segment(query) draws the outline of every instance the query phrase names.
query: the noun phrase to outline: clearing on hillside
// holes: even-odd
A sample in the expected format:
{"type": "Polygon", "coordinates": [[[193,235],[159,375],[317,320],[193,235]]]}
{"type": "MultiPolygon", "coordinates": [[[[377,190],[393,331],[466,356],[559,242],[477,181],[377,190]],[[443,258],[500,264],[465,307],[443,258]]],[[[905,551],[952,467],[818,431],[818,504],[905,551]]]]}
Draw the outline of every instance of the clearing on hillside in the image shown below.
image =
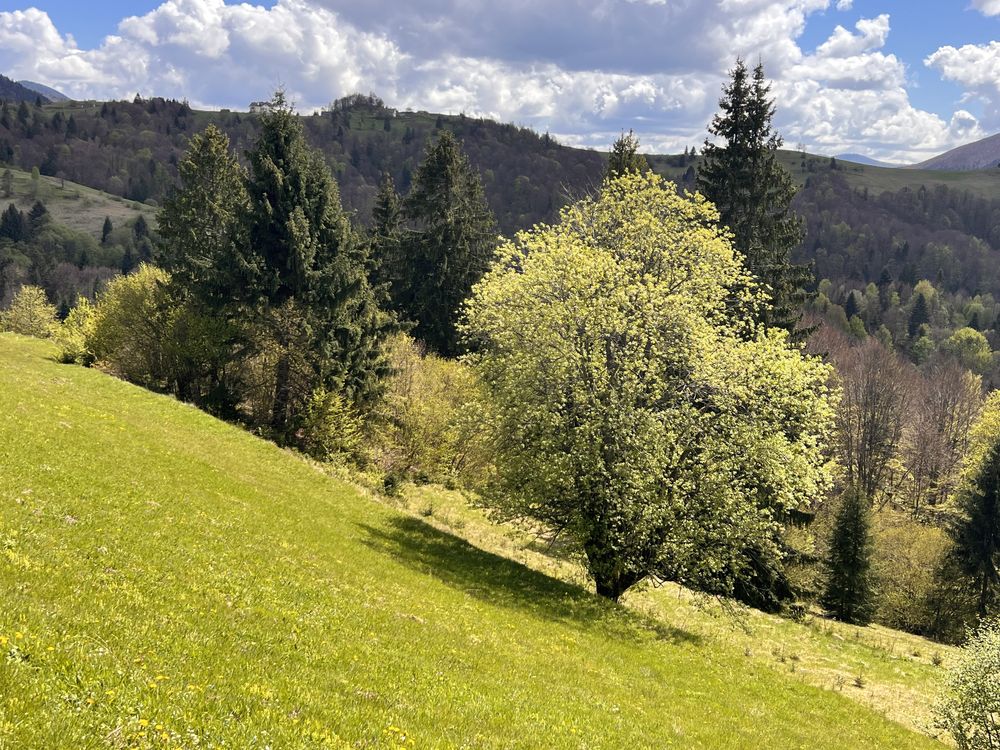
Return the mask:
{"type": "Polygon", "coordinates": [[[183,404],[85,369],[55,363],[51,344],[0,334],[0,601],[0,748],[158,747],[307,748],[393,747],[548,748],[931,748],[936,743],[843,696],[768,669],[693,628],[671,627],[600,600],[583,590],[489,553],[380,503],[295,456],[183,404]]]}

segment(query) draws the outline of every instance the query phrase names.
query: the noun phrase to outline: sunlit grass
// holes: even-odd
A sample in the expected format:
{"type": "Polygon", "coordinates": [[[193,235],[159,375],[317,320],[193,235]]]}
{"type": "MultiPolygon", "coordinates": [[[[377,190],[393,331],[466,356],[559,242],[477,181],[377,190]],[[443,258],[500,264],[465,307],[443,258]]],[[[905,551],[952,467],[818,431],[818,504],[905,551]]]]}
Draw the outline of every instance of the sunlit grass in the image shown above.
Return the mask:
{"type": "Polygon", "coordinates": [[[573,585],[477,547],[372,498],[284,451],[166,397],[156,396],[91,370],[55,364],[50,345],[3,334],[0,338],[0,732],[0,748],[263,747],[822,748],[920,748],[935,744],[846,697],[765,665],[704,626],[697,610],[686,621],[662,620],[608,604],[573,585]]]}

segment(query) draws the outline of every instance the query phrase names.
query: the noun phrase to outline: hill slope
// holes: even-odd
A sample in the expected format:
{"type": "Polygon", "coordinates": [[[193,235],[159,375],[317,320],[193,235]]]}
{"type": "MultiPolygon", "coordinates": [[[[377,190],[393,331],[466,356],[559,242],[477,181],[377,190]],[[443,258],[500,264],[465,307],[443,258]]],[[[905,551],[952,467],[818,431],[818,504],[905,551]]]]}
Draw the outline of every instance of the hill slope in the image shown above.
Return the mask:
{"type": "Polygon", "coordinates": [[[1000,134],[995,134],[984,139],[958,147],[916,165],[918,169],[931,170],[966,171],[988,169],[1000,166],[1000,134]]]}
{"type": "Polygon", "coordinates": [[[480,550],[366,498],[286,452],[185,406],[89,370],[57,365],[44,343],[2,334],[0,345],[0,456],[0,649],[0,748],[121,747],[537,747],[916,748],[937,746],[844,697],[746,663],[732,648],[637,616],[572,587],[480,550]]]}
{"type": "Polygon", "coordinates": [[[40,94],[51,102],[70,101],[69,97],[57,90],[47,85],[27,80],[22,80],[17,83],[29,90],[40,94]]]}

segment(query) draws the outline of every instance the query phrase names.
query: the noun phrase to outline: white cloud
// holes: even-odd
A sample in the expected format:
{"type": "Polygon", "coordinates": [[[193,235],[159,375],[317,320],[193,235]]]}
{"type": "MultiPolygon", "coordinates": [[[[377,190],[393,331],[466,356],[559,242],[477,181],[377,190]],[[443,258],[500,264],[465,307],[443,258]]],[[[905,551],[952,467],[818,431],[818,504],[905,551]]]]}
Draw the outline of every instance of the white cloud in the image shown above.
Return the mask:
{"type": "Polygon", "coordinates": [[[853,8],[853,0],[837,0],[836,7],[837,11],[847,11],[853,8]]]}
{"type": "Polygon", "coordinates": [[[972,7],[987,16],[995,16],[1000,15],[1000,0],[972,0],[972,7]]]}
{"type": "Polygon", "coordinates": [[[963,88],[968,99],[979,99],[985,106],[984,120],[986,125],[992,129],[1000,128],[1000,41],[982,45],[965,45],[961,47],[946,46],[940,48],[925,59],[925,65],[938,70],[943,78],[956,82],[963,88]]]}
{"type": "MultiPolygon", "coordinates": [[[[95,49],[81,49],[40,10],[0,12],[0,69],[10,75],[47,82],[76,97],[129,97],[137,92],[189,99],[196,106],[240,108],[283,84],[294,101],[307,111],[350,92],[375,90],[393,106],[488,116],[548,130],[568,143],[606,147],[622,128],[634,127],[647,149],[676,150],[701,142],[727,71],[737,55],[764,61],[778,97],[779,123],[787,139],[823,151],[868,149],[882,155],[924,157],[926,149],[949,148],[960,133],[978,132],[965,115],[951,122],[913,107],[906,93],[906,67],[893,55],[882,52],[891,28],[888,14],[856,22],[853,32],[839,25],[813,55],[804,53],[798,42],[812,13],[829,9],[833,0],[568,0],[508,0],[504,4],[486,0],[278,0],[269,8],[247,4],[228,5],[222,0],[167,0],[148,14],[128,18],[95,49]]],[[[844,11],[851,2],[838,0],[835,7],[844,11]]]]}

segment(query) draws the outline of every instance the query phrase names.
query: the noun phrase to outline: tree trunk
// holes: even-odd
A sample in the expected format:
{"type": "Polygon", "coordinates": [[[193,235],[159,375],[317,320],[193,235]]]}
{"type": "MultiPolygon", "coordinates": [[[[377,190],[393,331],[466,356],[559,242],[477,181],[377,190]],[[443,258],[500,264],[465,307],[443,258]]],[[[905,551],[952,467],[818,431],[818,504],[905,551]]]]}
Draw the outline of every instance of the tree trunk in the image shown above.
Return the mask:
{"type": "Polygon", "coordinates": [[[644,575],[632,573],[625,574],[617,574],[613,576],[604,576],[594,575],[596,586],[596,593],[600,596],[610,599],[611,601],[618,602],[621,596],[638,581],[645,577],[644,575]]]}
{"type": "Polygon", "coordinates": [[[290,385],[291,366],[289,354],[284,350],[278,361],[275,376],[275,387],[270,426],[276,435],[283,436],[287,426],[288,408],[290,397],[290,385]]]}

